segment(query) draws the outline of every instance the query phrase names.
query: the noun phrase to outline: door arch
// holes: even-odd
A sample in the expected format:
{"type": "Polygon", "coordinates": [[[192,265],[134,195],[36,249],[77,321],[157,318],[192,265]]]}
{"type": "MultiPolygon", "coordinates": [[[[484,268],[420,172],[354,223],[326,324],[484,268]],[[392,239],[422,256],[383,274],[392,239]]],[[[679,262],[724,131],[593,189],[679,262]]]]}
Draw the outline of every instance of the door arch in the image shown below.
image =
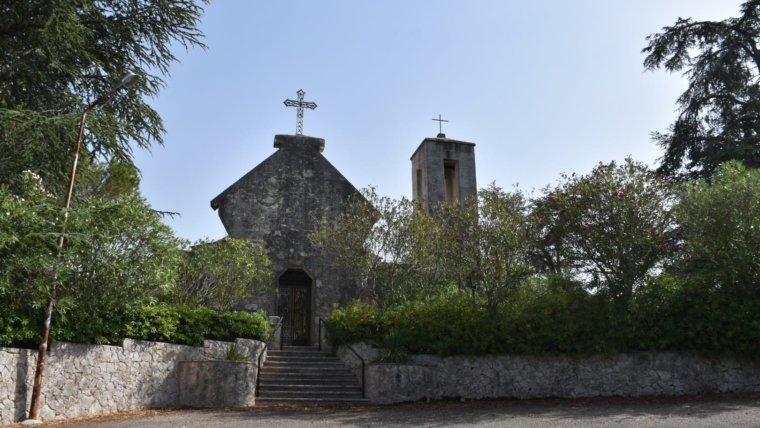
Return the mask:
{"type": "Polygon", "coordinates": [[[313,281],[311,277],[302,269],[291,268],[281,274],[278,280],[278,316],[282,317],[282,346],[309,346],[310,342],[311,297],[313,281]]]}

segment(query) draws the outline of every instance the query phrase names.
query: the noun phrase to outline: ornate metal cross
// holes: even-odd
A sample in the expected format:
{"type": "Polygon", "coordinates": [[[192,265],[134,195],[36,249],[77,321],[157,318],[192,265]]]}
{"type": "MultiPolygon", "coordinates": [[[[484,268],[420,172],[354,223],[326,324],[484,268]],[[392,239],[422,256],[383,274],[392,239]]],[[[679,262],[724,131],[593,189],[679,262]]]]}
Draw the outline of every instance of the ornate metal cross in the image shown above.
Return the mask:
{"type": "Polygon", "coordinates": [[[303,116],[304,108],[315,109],[317,106],[317,104],[313,102],[305,102],[304,99],[305,91],[301,90],[297,91],[298,101],[288,99],[283,103],[288,107],[297,107],[297,126],[296,135],[299,135],[303,133],[303,116]]]}
{"type": "Polygon", "coordinates": [[[439,122],[439,134],[442,134],[442,123],[440,122],[448,122],[448,120],[443,120],[442,121],[441,116],[439,113],[439,118],[437,119],[431,119],[439,122]]]}

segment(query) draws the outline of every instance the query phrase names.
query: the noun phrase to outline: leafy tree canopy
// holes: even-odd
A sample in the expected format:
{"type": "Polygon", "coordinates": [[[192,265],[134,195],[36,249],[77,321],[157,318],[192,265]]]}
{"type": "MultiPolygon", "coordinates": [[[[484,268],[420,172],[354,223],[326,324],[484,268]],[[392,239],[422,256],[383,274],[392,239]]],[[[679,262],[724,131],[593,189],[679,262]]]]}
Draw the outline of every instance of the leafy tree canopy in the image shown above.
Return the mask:
{"type": "Polygon", "coordinates": [[[176,58],[169,49],[172,42],[186,48],[202,45],[203,33],[197,28],[206,0],[26,0],[7,0],[0,7],[0,184],[20,185],[17,181],[22,171],[29,170],[39,174],[51,192],[58,195],[64,191],[77,135],[78,120],[84,107],[109,91],[120,78],[128,73],[136,73],[142,78],[136,87],[113,95],[106,104],[100,106],[89,115],[84,140],[84,150],[91,160],[103,159],[124,164],[133,168],[130,141],[142,148],[150,148],[153,143],[162,144],[163,125],[160,116],[144,100],[158,95],[171,64],[176,58]]]}
{"type": "Polygon", "coordinates": [[[741,5],[741,16],[717,22],[678,18],[676,24],[646,38],[650,44],[641,52],[648,54],[643,64],[647,70],[655,70],[661,67],[670,72],[682,71],[689,82],[688,88],[678,99],[679,115],[666,133],[654,133],[653,138],[665,151],[658,171],[664,175],[675,176],[686,172],[691,178],[710,177],[720,163],[730,160],[738,160],[750,167],[760,167],[760,88],[757,83],[760,66],[760,49],[757,42],[760,37],[760,0],[750,0],[741,5]]]}

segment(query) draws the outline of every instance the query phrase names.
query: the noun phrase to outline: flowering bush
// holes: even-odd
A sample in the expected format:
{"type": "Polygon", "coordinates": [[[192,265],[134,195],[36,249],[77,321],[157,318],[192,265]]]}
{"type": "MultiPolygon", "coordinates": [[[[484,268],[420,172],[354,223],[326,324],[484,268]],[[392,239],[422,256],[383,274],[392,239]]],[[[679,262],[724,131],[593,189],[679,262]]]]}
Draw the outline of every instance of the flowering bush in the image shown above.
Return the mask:
{"type": "Polygon", "coordinates": [[[582,278],[590,288],[609,293],[614,299],[624,301],[630,299],[636,289],[642,286],[647,276],[661,268],[668,254],[672,252],[675,242],[673,234],[677,222],[671,212],[673,195],[667,183],[649,171],[643,164],[627,159],[622,165],[600,163],[587,175],[562,175],[558,187],[546,189],[547,199],[553,208],[548,212],[539,210],[534,214],[538,222],[545,222],[550,225],[551,235],[544,241],[543,246],[561,253],[572,272],[582,278]]]}

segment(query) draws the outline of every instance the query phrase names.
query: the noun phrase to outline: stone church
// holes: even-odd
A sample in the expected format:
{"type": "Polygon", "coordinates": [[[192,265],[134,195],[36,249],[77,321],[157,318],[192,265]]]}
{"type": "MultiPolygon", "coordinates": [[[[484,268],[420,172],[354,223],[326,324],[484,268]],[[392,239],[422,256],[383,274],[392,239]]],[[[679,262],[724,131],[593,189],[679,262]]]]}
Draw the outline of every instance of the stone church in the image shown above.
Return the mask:
{"type": "MultiPolygon", "coordinates": [[[[325,139],[296,134],[274,136],[274,148],[278,150],[211,201],[211,207],[216,210],[228,234],[235,238],[246,238],[264,245],[272,262],[273,276],[272,287],[256,296],[250,296],[245,305],[246,310],[264,309],[268,314],[283,317],[283,345],[316,346],[318,319],[328,317],[335,304],[344,305],[349,301],[360,297],[360,289],[336,267],[321,259],[306,237],[324,220],[330,221],[345,209],[345,203],[351,198],[362,197],[355,187],[324,157],[325,139]]],[[[474,144],[450,139],[441,133],[435,138],[425,138],[411,157],[413,198],[424,200],[424,207],[429,210],[439,202],[451,202],[476,192],[474,144]]]]}

